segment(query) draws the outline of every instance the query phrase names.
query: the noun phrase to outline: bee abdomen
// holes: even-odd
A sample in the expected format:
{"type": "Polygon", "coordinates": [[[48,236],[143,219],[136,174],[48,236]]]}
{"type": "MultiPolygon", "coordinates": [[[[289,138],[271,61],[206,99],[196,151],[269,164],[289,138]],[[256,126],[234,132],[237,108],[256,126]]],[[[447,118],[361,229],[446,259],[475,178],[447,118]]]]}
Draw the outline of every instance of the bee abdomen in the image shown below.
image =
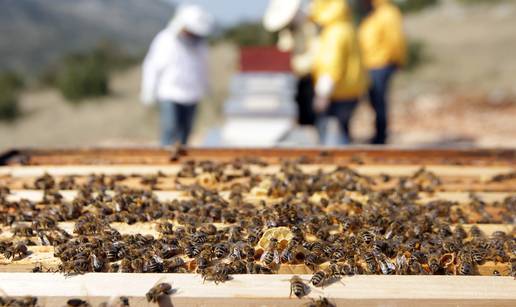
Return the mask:
{"type": "Polygon", "coordinates": [[[322,286],[324,281],[326,278],[326,273],[323,271],[317,271],[312,277],[310,281],[314,286],[318,287],[322,286]]]}

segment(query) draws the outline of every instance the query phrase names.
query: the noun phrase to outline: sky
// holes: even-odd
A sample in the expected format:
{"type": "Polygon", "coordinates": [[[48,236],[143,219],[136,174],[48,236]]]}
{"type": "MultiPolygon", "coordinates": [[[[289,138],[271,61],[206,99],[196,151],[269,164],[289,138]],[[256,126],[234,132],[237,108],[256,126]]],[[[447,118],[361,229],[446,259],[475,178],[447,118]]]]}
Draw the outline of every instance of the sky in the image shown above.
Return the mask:
{"type": "Polygon", "coordinates": [[[251,20],[260,20],[264,13],[268,3],[268,0],[164,0],[173,3],[193,3],[201,5],[213,14],[221,25],[225,26],[234,24],[240,21],[251,20]]]}

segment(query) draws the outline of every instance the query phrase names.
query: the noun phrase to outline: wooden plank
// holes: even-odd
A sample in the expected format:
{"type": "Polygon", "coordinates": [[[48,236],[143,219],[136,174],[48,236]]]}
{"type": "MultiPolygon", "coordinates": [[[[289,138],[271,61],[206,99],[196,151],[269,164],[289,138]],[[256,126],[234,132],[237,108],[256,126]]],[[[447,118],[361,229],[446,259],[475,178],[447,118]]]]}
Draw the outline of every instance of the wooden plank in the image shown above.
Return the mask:
{"type": "MultiPolygon", "coordinates": [[[[200,306],[205,304],[212,306],[255,306],[259,305],[276,306],[299,306],[321,296],[327,297],[338,305],[349,304],[365,306],[392,305],[442,305],[469,306],[473,305],[488,306],[510,306],[516,304],[516,283],[513,278],[501,277],[412,276],[356,276],[343,279],[343,283],[337,282],[322,289],[312,287],[308,296],[301,300],[289,297],[291,275],[235,275],[231,281],[217,285],[210,282],[203,283],[200,276],[185,274],[91,274],[69,277],[58,274],[26,274],[0,273],[0,284],[4,293],[9,296],[17,297],[29,295],[40,297],[40,302],[47,305],[65,302],[66,298],[83,297],[92,302],[125,295],[131,297],[131,306],[147,306],[143,298],[148,290],[158,282],[169,282],[176,291],[169,297],[174,306],[200,306]]],[[[309,279],[310,275],[303,275],[302,278],[309,279]]]]}
{"type": "MultiPolygon", "coordinates": [[[[418,164],[422,163],[454,165],[455,164],[486,165],[514,165],[516,161],[516,150],[506,149],[440,149],[424,148],[418,149],[398,147],[362,147],[330,148],[275,148],[271,149],[255,148],[231,148],[225,149],[203,148],[187,148],[182,159],[204,159],[220,161],[227,161],[237,157],[258,157],[269,162],[277,162],[280,158],[295,159],[301,157],[307,157],[313,160],[342,165],[359,160],[367,164],[387,163],[392,164],[418,164]]],[[[170,164],[171,148],[139,148],[89,148],[67,149],[18,149],[15,156],[4,162],[13,164],[26,163],[33,165],[54,164],[54,165],[77,164],[170,164]]]]}
{"type": "MultiPolygon", "coordinates": [[[[152,175],[161,172],[167,175],[176,175],[182,167],[179,165],[126,165],[122,166],[104,165],[76,165],[56,166],[49,165],[45,166],[4,166],[0,167],[0,176],[23,177],[34,177],[41,176],[47,173],[54,176],[76,175],[83,176],[94,174],[117,175],[115,174],[129,175],[133,174],[148,175],[152,175]]],[[[433,172],[439,176],[464,177],[476,177],[484,180],[488,180],[494,176],[516,171],[516,167],[508,166],[454,166],[432,165],[424,164],[427,170],[433,172]]],[[[394,176],[410,176],[420,169],[422,165],[375,165],[371,166],[363,165],[360,165],[351,167],[360,174],[372,176],[375,175],[388,174],[394,176]]],[[[336,165],[320,164],[311,164],[309,165],[300,165],[301,170],[307,173],[314,173],[319,170],[327,171],[331,171],[335,169],[336,165]]],[[[280,171],[279,165],[271,165],[264,167],[255,166],[250,166],[251,171],[256,174],[274,174],[280,171]]]]}

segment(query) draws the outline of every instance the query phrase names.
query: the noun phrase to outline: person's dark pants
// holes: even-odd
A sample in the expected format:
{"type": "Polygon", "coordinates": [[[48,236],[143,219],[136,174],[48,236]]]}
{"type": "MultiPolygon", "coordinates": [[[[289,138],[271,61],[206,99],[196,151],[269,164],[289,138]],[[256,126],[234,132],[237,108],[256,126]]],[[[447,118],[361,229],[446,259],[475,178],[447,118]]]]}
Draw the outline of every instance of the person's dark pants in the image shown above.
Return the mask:
{"type": "Polygon", "coordinates": [[[354,100],[336,101],[332,101],[328,109],[325,113],[318,116],[316,125],[319,135],[320,143],[324,145],[348,145],[351,141],[350,130],[349,126],[353,113],[356,108],[358,104],[358,99],[352,99],[354,100]],[[329,122],[331,117],[335,117],[338,122],[340,133],[340,139],[334,144],[329,140],[328,129],[329,122]]]}
{"type": "Polygon", "coordinates": [[[186,146],[192,127],[197,104],[198,103],[185,105],[169,101],[162,101],[160,104],[160,115],[161,137],[161,146],[169,146],[179,142],[186,146]]]}
{"type": "Polygon", "coordinates": [[[370,102],[376,115],[375,123],[376,133],[374,137],[371,141],[372,144],[385,144],[388,136],[388,99],[390,80],[397,68],[395,65],[390,65],[383,68],[370,70],[369,72],[372,83],[369,93],[370,102]]]}
{"type": "Polygon", "coordinates": [[[314,91],[313,80],[310,74],[299,79],[297,84],[295,100],[297,104],[298,108],[298,117],[297,121],[299,125],[315,125],[316,116],[313,110],[314,91]]]}

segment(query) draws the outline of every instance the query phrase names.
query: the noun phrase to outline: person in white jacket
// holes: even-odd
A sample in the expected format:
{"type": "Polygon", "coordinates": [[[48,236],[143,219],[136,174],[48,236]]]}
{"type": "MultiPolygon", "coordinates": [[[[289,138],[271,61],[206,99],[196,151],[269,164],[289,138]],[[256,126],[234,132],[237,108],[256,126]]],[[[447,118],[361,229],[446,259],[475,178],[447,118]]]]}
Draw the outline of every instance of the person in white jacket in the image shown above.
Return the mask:
{"type": "Polygon", "coordinates": [[[208,50],[206,39],[214,29],[214,18],[200,7],[195,5],[184,5],[179,7],[175,15],[167,27],[154,38],[143,64],[143,71],[141,99],[145,105],[160,104],[161,146],[168,146],[176,143],[187,144],[191,130],[197,105],[206,93],[208,88],[207,56],[208,50]]]}

